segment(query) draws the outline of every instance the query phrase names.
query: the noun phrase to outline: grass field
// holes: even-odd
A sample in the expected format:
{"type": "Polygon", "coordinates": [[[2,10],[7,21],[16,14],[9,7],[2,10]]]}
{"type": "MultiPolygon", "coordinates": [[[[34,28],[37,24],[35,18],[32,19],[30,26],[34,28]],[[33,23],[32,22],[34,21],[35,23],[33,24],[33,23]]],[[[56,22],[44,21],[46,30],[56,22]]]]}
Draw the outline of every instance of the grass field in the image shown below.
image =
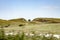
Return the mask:
{"type": "Polygon", "coordinates": [[[28,24],[24,26],[19,26],[15,24],[14,26],[14,24],[8,27],[4,27],[4,29],[6,32],[9,31],[13,31],[14,29],[14,32],[22,31],[27,32],[35,31],[37,33],[49,33],[60,34],[60,23],[56,23],[46,24],[48,23],[44,24],[46,23],[42,23],[40,24],[28,24]]]}

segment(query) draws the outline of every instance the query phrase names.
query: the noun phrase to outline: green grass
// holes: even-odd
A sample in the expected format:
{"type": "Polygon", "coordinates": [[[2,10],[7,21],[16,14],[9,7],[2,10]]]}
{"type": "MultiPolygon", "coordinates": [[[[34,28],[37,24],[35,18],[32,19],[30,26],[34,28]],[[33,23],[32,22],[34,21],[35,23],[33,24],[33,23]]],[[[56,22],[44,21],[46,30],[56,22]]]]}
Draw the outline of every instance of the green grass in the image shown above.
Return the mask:
{"type": "Polygon", "coordinates": [[[47,33],[52,32],[50,33],[60,34],[59,30],[60,32],[60,23],[50,24],[40,23],[42,24],[37,24],[33,25],[35,24],[30,24],[23,26],[19,27],[19,26],[15,24],[14,26],[14,24],[6,28],[5,26],[4,29],[6,31],[12,31],[13,30],[18,31],[18,30],[26,32],[36,31],[38,33],[47,33]]]}
{"type": "Polygon", "coordinates": [[[3,31],[3,32],[0,32],[1,34],[0,34],[0,40],[60,40],[60,38],[53,37],[53,35],[50,36],[48,37],[45,37],[45,35],[42,35],[42,36],[38,36],[38,34],[35,34],[35,32],[33,32],[34,35],[33,36],[30,36],[30,35],[25,35],[25,33],[23,31],[21,33],[18,33],[16,35],[6,35],[4,34],[4,30],[1,29],[0,31],[3,31]],[[3,33],[3,34],[2,34],[3,33]],[[3,35],[4,34],[4,35],[3,35]]]}

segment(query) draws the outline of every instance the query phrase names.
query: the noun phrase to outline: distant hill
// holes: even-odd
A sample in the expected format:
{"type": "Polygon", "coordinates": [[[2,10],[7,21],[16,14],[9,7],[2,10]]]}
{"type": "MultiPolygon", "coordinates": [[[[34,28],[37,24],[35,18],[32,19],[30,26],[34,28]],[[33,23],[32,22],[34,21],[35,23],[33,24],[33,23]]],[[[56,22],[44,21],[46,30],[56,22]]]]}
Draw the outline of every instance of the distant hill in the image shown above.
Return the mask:
{"type": "Polygon", "coordinates": [[[22,18],[17,18],[19,19],[15,19],[7,20],[11,22],[12,21],[13,22],[17,22],[26,23],[27,22],[26,19],[22,18]]]}
{"type": "Polygon", "coordinates": [[[10,24],[9,23],[9,21],[7,20],[0,19],[0,25],[3,26],[10,24]]]}
{"type": "Polygon", "coordinates": [[[6,20],[0,19],[0,26],[8,26],[12,24],[12,25],[19,24],[24,24],[28,22],[23,18],[17,18],[19,19],[14,19],[6,20]]]}
{"type": "Polygon", "coordinates": [[[31,21],[33,22],[40,22],[51,23],[60,23],[60,18],[36,18],[31,21]]]}

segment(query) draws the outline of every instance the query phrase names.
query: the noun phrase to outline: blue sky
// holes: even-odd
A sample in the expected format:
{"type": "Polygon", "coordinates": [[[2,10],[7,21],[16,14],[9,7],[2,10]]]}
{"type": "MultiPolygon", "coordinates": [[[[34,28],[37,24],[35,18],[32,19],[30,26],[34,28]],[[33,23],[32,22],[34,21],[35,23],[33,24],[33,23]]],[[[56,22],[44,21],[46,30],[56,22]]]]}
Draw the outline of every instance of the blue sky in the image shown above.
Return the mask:
{"type": "Polygon", "coordinates": [[[60,18],[60,0],[0,0],[0,19],[8,19],[17,18],[21,18],[32,19],[38,17],[47,17],[56,18],[60,18]]]}

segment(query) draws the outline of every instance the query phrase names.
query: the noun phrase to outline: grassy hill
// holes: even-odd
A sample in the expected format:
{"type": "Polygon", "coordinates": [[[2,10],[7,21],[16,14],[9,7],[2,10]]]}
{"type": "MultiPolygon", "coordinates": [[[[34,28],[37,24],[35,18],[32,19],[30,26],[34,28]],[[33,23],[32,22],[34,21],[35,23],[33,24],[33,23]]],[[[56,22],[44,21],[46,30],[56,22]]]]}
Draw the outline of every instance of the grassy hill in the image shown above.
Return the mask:
{"type": "Polygon", "coordinates": [[[17,18],[19,19],[11,19],[7,21],[17,22],[26,23],[27,22],[26,19],[22,18],[17,18]]]}
{"type": "Polygon", "coordinates": [[[60,18],[36,18],[31,21],[37,22],[41,22],[50,23],[60,23],[60,18]]]}
{"type": "Polygon", "coordinates": [[[9,21],[7,20],[0,19],[0,26],[5,26],[9,24],[9,21]]]}
{"type": "Polygon", "coordinates": [[[6,20],[0,19],[0,26],[5,26],[3,27],[11,25],[16,25],[23,24],[23,25],[27,23],[27,21],[23,18],[17,18],[19,19],[14,19],[6,20]]]}

